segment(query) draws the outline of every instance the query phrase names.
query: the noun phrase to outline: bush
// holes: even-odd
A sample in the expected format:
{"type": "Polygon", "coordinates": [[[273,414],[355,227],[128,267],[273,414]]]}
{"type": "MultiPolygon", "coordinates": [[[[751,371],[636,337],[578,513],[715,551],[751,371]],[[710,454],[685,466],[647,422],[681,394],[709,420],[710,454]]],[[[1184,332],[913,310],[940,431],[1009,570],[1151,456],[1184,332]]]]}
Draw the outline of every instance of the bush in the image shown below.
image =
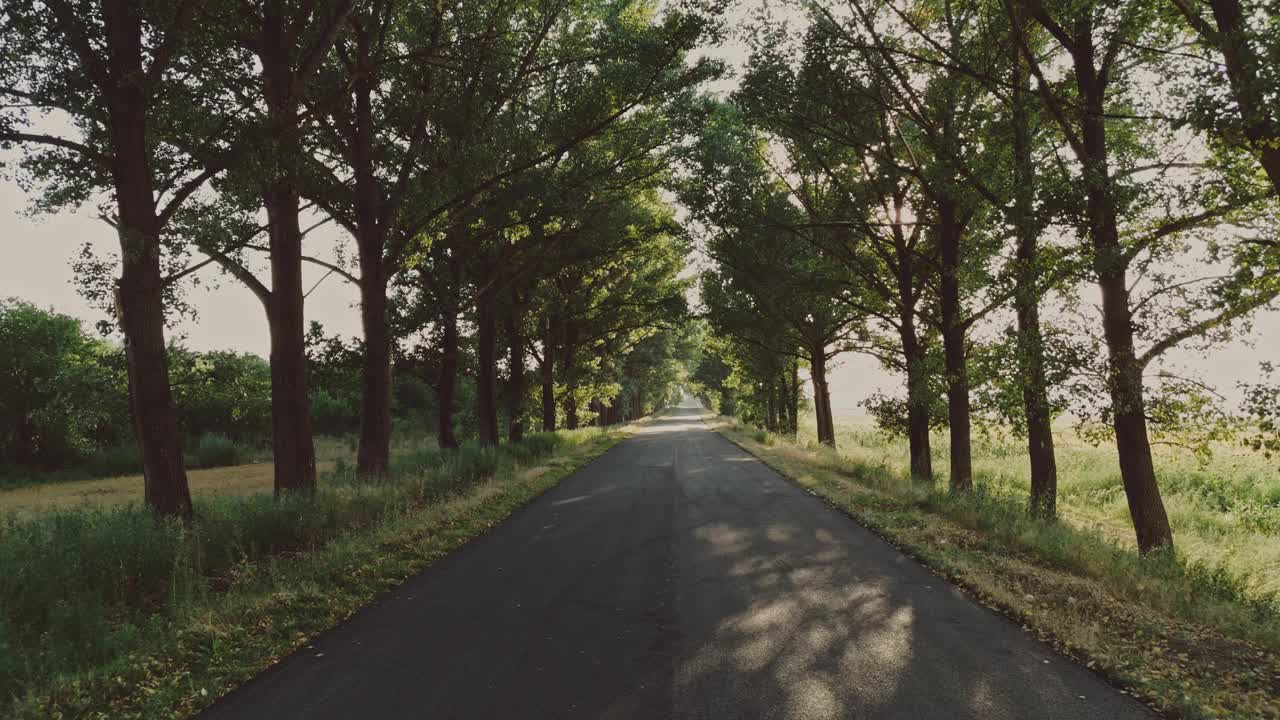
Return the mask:
{"type": "Polygon", "coordinates": [[[358,399],[352,396],[335,394],[323,389],[318,389],[311,392],[312,420],[314,433],[325,435],[342,435],[355,429],[358,424],[358,399]]]}
{"type": "Polygon", "coordinates": [[[105,448],[90,455],[85,464],[85,470],[90,477],[111,477],[136,474],[143,472],[143,463],[140,450],[136,444],[130,444],[105,448]]]}
{"type": "Polygon", "coordinates": [[[201,436],[195,446],[194,457],[197,465],[202,468],[221,467],[241,464],[247,460],[249,454],[232,440],[224,435],[217,433],[208,433],[201,436]]]}

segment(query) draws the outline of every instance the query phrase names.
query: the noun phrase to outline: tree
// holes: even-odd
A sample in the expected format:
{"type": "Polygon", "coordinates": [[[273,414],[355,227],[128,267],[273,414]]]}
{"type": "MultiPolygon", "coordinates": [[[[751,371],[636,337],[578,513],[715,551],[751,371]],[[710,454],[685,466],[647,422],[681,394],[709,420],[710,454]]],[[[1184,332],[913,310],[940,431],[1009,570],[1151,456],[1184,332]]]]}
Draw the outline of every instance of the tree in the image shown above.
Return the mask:
{"type": "Polygon", "coordinates": [[[93,450],[104,427],[117,425],[117,409],[122,424],[127,423],[127,407],[116,399],[127,395],[126,380],[111,369],[109,361],[114,352],[106,343],[86,335],[77,319],[38,308],[16,299],[0,300],[0,379],[7,391],[0,398],[0,425],[7,430],[0,438],[0,466],[58,469],[70,466],[93,450]]]}
{"type": "Polygon", "coordinates": [[[167,281],[163,274],[166,226],[187,199],[221,168],[223,158],[211,154],[207,164],[197,162],[180,148],[193,145],[219,147],[217,127],[204,112],[205,87],[201,72],[220,64],[215,53],[190,31],[196,3],[142,5],[126,0],[49,0],[40,3],[6,2],[0,15],[0,94],[5,109],[0,114],[0,144],[28,149],[20,167],[46,189],[40,206],[49,210],[86,203],[105,190],[111,194],[102,214],[116,229],[120,242],[120,277],[112,293],[115,316],[125,338],[135,432],[142,452],[147,505],[160,514],[187,516],[192,510],[183,462],[183,444],[169,382],[164,331],[167,281]],[[45,127],[56,128],[61,120],[70,126],[67,133],[41,131],[45,127]]]}
{"type": "Polygon", "coordinates": [[[1068,65],[1065,79],[1050,80],[1029,33],[1018,31],[1018,39],[1046,112],[1052,117],[1079,164],[1077,179],[1085,201],[1080,225],[1084,248],[1102,296],[1102,326],[1107,358],[1105,377],[1111,405],[1104,411],[1114,431],[1124,485],[1141,553],[1172,548],[1173,541],[1152,461],[1143,370],[1170,348],[1192,339],[1221,339],[1237,322],[1276,297],[1275,279],[1257,271],[1248,261],[1257,252],[1245,243],[1212,241],[1207,252],[1237,267],[1229,274],[1175,277],[1166,267],[1187,259],[1187,239],[1258,202],[1264,193],[1231,171],[1229,164],[1194,162],[1160,134],[1169,132],[1158,107],[1148,107],[1134,90],[1140,72],[1171,73],[1167,56],[1157,50],[1164,42],[1153,5],[1094,3],[1049,8],[1034,0],[1012,0],[1007,6],[1014,17],[1027,17],[1051,37],[1068,65]],[[1135,269],[1155,277],[1142,297],[1134,300],[1130,272],[1135,269]],[[1175,166],[1187,170],[1181,183],[1169,170],[1175,166]],[[1143,334],[1150,339],[1145,351],[1137,346],[1143,334]]]}
{"type": "MultiPolygon", "coordinates": [[[[809,236],[829,232],[817,218],[827,203],[840,201],[827,194],[819,169],[804,165],[783,149],[782,156],[791,161],[781,173],[773,170],[766,159],[772,148],[746,125],[745,118],[737,109],[725,105],[712,111],[701,141],[691,156],[693,173],[683,185],[682,198],[694,219],[707,228],[707,252],[719,267],[703,284],[704,301],[708,304],[710,322],[717,332],[748,342],[760,342],[780,357],[800,353],[808,361],[813,382],[819,441],[830,446],[836,442],[825,371],[830,360],[849,348],[865,316],[860,304],[848,302],[846,278],[838,263],[819,250],[820,242],[809,236]],[[756,324],[768,329],[763,337],[746,329],[756,324]]],[[[780,358],[776,371],[767,376],[766,384],[772,387],[784,364],[780,358]]]]}
{"type": "Polygon", "coordinates": [[[1169,0],[1202,45],[1215,51],[1222,59],[1221,68],[1214,63],[1201,63],[1198,68],[1206,77],[1204,92],[1193,118],[1198,125],[1208,128],[1225,143],[1246,150],[1255,157],[1270,181],[1275,192],[1280,193],[1280,114],[1276,109],[1275,96],[1280,90],[1274,70],[1276,60],[1280,55],[1280,20],[1274,11],[1267,12],[1263,3],[1234,0],[1212,0],[1208,2],[1209,18],[1198,4],[1182,0],[1169,0]],[[1229,107],[1217,89],[1224,71],[1234,107],[1229,107]]]}
{"type": "Polygon", "coordinates": [[[913,217],[913,198],[919,198],[918,180],[905,169],[911,150],[897,131],[875,84],[859,82],[859,74],[844,59],[829,52],[830,37],[812,33],[806,36],[806,54],[799,73],[792,70],[788,45],[771,34],[758,47],[738,97],[752,115],[786,147],[792,166],[806,169],[808,182],[792,189],[808,215],[811,231],[801,236],[846,270],[847,299],[866,317],[862,349],[905,376],[907,396],[903,426],[909,439],[911,476],[921,481],[932,482],[929,430],[933,421],[929,362],[931,341],[929,330],[920,320],[936,261],[922,218],[913,217]],[[876,330],[887,329],[888,340],[876,330]]]}

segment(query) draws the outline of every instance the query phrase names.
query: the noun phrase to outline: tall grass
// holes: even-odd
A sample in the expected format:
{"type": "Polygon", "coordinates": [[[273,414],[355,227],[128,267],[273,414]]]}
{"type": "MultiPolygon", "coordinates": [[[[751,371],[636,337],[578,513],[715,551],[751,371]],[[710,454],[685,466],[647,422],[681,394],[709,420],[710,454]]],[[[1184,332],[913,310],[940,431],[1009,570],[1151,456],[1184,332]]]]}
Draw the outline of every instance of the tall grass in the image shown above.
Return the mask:
{"type": "MultiPolygon", "coordinates": [[[[1188,451],[1172,446],[1157,446],[1154,451],[1158,478],[1180,555],[1187,563],[1233,577],[1256,595],[1280,594],[1280,477],[1280,465],[1240,446],[1218,444],[1209,460],[1203,462],[1188,451]]],[[[1089,445],[1067,427],[1054,428],[1059,482],[1059,515],[1066,524],[1089,531],[1126,548],[1134,547],[1134,536],[1114,445],[1089,445]]],[[[1016,506],[1028,498],[1031,474],[1023,439],[995,433],[975,436],[973,459],[976,485],[989,496],[1004,498],[1016,506]]],[[[884,436],[867,418],[837,418],[837,452],[848,460],[898,476],[906,474],[908,453],[906,441],[884,436]]],[[[948,479],[948,441],[940,432],[931,438],[936,485],[945,489],[948,479]]],[[[817,443],[812,417],[801,429],[800,444],[817,443]]]]}
{"type": "Polygon", "coordinates": [[[525,443],[496,449],[467,445],[456,451],[427,449],[397,454],[388,480],[375,483],[358,482],[348,466],[322,478],[316,493],[292,495],[277,500],[263,494],[196,499],[196,519],[189,524],[157,518],[140,506],[69,510],[0,518],[0,698],[12,697],[37,679],[107,668],[124,657],[146,617],[159,613],[178,613],[234,582],[244,565],[284,553],[312,550],[350,531],[458,495],[486,479],[543,458],[565,447],[594,441],[599,432],[531,434],[525,443]]]}
{"type": "MultiPolygon", "coordinates": [[[[937,433],[931,438],[935,486],[922,488],[907,481],[907,441],[888,437],[866,419],[837,419],[837,449],[830,459],[840,472],[880,490],[918,502],[1007,540],[1033,544],[1036,553],[1066,568],[1098,575],[1137,573],[1133,531],[1113,445],[1091,446],[1065,427],[1054,429],[1059,480],[1059,523],[1047,525],[1029,520],[1025,512],[1031,478],[1024,440],[998,434],[976,435],[973,454],[976,492],[964,499],[948,494],[947,436],[937,433]]],[[[1143,573],[1158,572],[1173,591],[1168,599],[1172,605],[1196,604],[1209,597],[1269,612],[1277,612],[1276,598],[1280,591],[1280,466],[1245,448],[1220,444],[1205,463],[1183,449],[1165,446],[1155,449],[1157,473],[1173,530],[1178,557],[1166,563],[1143,563],[1143,573]]],[[[800,444],[811,448],[817,446],[812,418],[800,431],[800,444]]]]}

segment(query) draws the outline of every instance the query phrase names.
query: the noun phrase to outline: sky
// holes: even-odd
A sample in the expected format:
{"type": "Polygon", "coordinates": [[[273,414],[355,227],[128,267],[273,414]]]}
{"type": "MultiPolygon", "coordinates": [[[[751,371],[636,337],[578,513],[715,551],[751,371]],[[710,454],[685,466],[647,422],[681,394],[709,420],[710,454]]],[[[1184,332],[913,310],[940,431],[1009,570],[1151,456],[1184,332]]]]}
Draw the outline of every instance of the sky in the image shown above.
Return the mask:
{"type": "MultiPolygon", "coordinates": [[[[10,249],[0,267],[0,297],[15,297],[82,319],[89,328],[105,315],[89,305],[76,292],[71,262],[86,241],[102,254],[119,251],[113,228],[94,217],[93,207],[33,217],[26,212],[32,198],[10,180],[0,179],[0,240],[10,249]]],[[[192,290],[188,299],[197,311],[197,318],[179,320],[171,334],[195,350],[225,349],[269,355],[269,337],[262,307],[250,291],[211,265],[197,272],[202,285],[192,290]]],[[[1197,375],[1231,399],[1237,398],[1236,383],[1257,380],[1259,362],[1268,360],[1280,364],[1280,309],[1258,314],[1250,338],[1236,341],[1208,354],[1175,349],[1168,355],[1168,366],[1197,375]]],[[[840,415],[861,415],[860,402],[874,390],[897,391],[902,383],[869,357],[846,354],[837,358],[830,377],[833,410],[840,415]]],[[[329,333],[355,337],[360,331],[356,289],[336,276],[329,276],[308,296],[305,306],[306,320],[319,320],[329,333]]],[[[307,239],[307,253],[331,260],[346,236],[331,226],[316,231],[307,239]]],[[[744,44],[734,38],[724,47],[706,49],[706,54],[725,60],[731,67],[740,67],[747,57],[744,44]]],[[[324,271],[305,265],[305,288],[324,277],[324,271]]],[[[740,20],[754,10],[754,3],[740,4],[730,21],[740,20]]],[[[718,82],[714,90],[723,93],[733,89],[733,79],[718,82]]],[[[0,154],[0,164],[17,156],[0,154]]],[[[269,274],[259,274],[269,286],[269,274]]]]}

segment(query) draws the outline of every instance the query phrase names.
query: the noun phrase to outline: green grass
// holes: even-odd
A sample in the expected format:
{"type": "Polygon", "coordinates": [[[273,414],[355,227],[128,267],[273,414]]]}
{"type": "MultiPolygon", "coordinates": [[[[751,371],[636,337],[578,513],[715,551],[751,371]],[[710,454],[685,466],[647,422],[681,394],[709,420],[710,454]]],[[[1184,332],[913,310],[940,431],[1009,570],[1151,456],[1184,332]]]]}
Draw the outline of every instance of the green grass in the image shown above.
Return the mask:
{"type": "Polygon", "coordinates": [[[374,484],[357,482],[348,466],[324,477],[316,494],[275,500],[265,495],[217,497],[197,501],[195,523],[159,522],[140,507],[64,510],[4,518],[0,528],[0,676],[0,717],[165,716],[189,714],[261,669],[317,631],[329,627],[382,591],[480,532],[616,441],[619,434],[585,430],[531,436],[527,446],[509,446],[496,450],[467,446],[456,452],[425,450],[398,454],[391,480],[374,484]]]}
{"type": "Polygon", "coordinates": [[[1273,471],[1228,447],[1217,454],[1218,472],[1162,450],[1159,462],[1163,477],[1174,477],[1166,494],[1174,524],[1178,556],[1137,557],[1122,494],[1115,498],[1119,478],[1104,450],[1066,439],[1059,454],[1062,521],[1047,523],[1030,520],[1025,511],[1027,488],[1025,459],[1015,441],[984,442],[975,448],[976,492],[959,498],[946,491],[946,446],[935,437],[934,467],[942,475],[933,487],[911,482],[907,476],[905,443],[886,439],[868,424],[845,422],[838,426],[836,451],[816,446],[810,427],[797,443],[721,420],[717,429],[774,467],[970,591],[977,599],[1006,613],[1064,651],[1168,713],[1189,718],[1280,718],[1280,609],[1273,594],[1279,554],[1261,555],[1275,546],[1275,531],[1243,511],[1269,492],[1273,471]],[[1242,544],[1259,541],[1257,557],[1242,544]],[[1250,470],[1214,480],[1242,467],[1250,470]]]}
{"type": "MultiPolygon", "coordinates": [[[[1210,461],[1201,464],[1189,451],[1167,445],[1154,448],[1157,473],[1179,554],[1190,564],[1200,564],[1231,577],[1258,597],[1280,594],[1280,464],[1240,446],[1218,444],[1210,461]]],[[[1089,445],[1065,427],[1055,433],[1060,515],[1067,524],[1095,532],[1126,547],[1136,546],[1114,447],[1089,445]]],[[[975,484],[991,496],[1004,498],[1015,504],[1025,502],[1029,492],[1029,467],[1024,441],[1016,437],[975,436],[974,459],[975,484]]],[[[883,468],[893,474],[906,473],[907,441],[887,438],[867,420],[842,418],[837,421],[837,446],[841,455],[861,465],[883,468]]],[[[947,486],[949,443],[944,433],[932,436],[933,464],[938,487],[947,486]]],[[[800,433],[801,443],[817,441],[812,421],[800,433]]]]}

